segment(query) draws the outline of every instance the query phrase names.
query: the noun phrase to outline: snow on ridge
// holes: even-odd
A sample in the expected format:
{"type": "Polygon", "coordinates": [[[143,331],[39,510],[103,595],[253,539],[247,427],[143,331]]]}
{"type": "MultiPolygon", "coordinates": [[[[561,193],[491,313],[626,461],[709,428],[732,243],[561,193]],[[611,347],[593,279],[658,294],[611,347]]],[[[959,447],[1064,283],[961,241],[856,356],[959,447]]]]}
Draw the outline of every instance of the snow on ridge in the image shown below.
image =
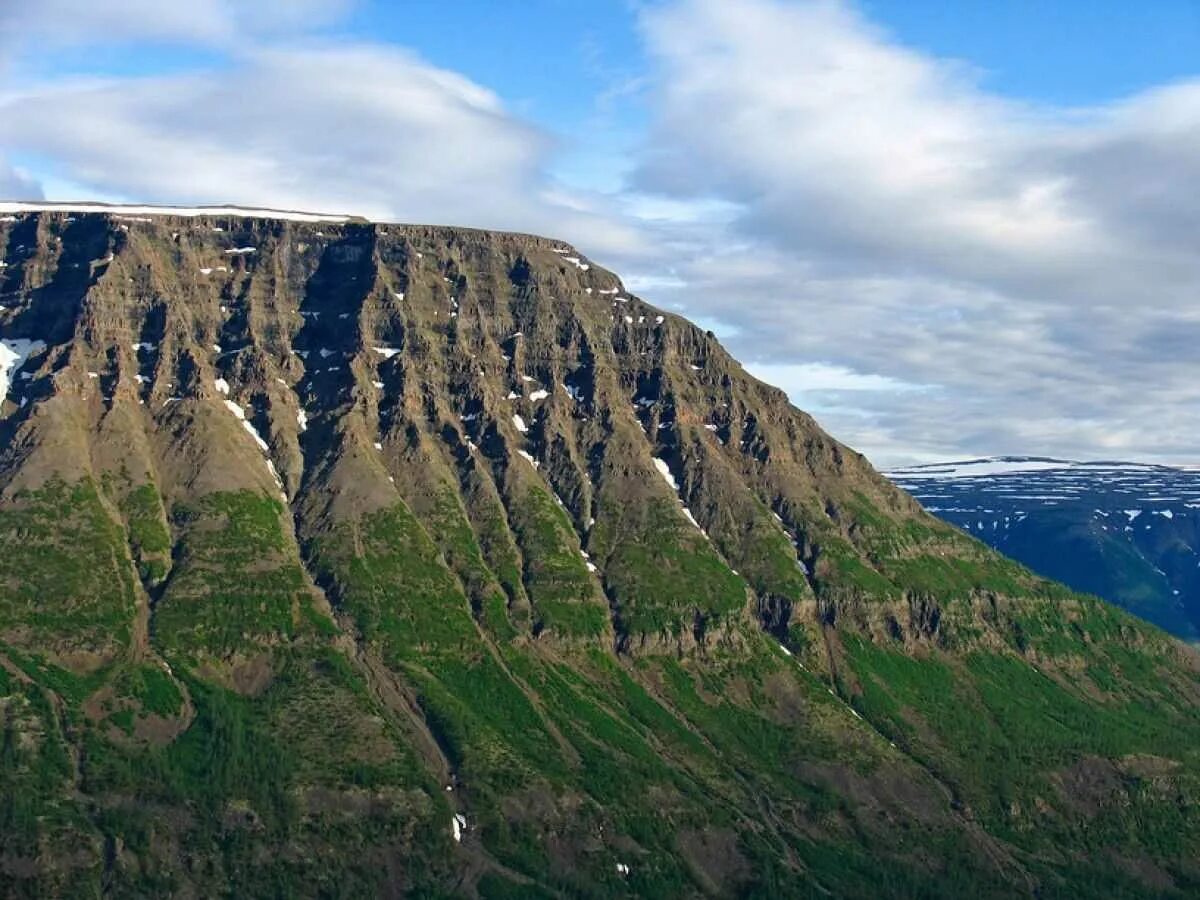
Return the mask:
{"type": "Polygon", "coordinates": [[[656,469],[671,488],[676,492],[682,513],[685,517],[700,533],[704,538],[708,539],[707,533],[695,518],[692,512],[684,503],[680,493],[680,487],[673,475],[666,461],[659,457],[652,457],[653,462],[656,469]]]}
{"type": "Polygon", "coordinates": [[[6,339],[0,340],[0,400],[7,396],[10,386],[10,374],[22,366],[29,356],[44,349],[46,345],[42,340],[19,339],[6,339]]]}
{"type": "Polygon", "coordinates": [[[94,202],[43,202],[5,201],[0,203],[0,213],[13,214],[18,213],[43,212],[105,213],[127,218],[133,215],[150,216],[168,216],[190,218],[209,216],[252,218],[308,222],[344,223],[350,221],[350,216],[275,209],[232,206],[169,206],[109,204],[94,202]]]}
{"type": "Polygon", "coordinates": [[[654,456],[653,461],[655,467],[663,478],[672,489],[678,493],[679,486],[671,472],[669,467],[665,460],[654,456]]]}
{"type": "Polygon", "coordinates": [[[1039,472],[1060,473],[1065,478],[1111,475],[1115,478],[1133,477],[1139,474],[1186,472],[1187,468],[1148,463],[1095,460],[1091,461],[1066,460],[1046,457],[999,456],[900,467],[883,471],[886,476],[898,482],[925,480],[967,478],[982,478],[1039,472]]]}
{"type": "Polygon", "coordinates": [[[242,406],[230,399],[224,399],[224,404],[235,416],[242,424],[247,431],[253,438],[260,449],[264,454],[269,453],[270,447],[263,439],[252,423],[248,419],[242,406]]]}
{"type": "Polygon", "coordinates": [[[974,477],[1073,468],[1075,463],[1062,460],[1007,457],[995,457],[972,460],[966,460],[935,464],[920,465],[892,470],[884,473],[895,480],[974,477]]]}

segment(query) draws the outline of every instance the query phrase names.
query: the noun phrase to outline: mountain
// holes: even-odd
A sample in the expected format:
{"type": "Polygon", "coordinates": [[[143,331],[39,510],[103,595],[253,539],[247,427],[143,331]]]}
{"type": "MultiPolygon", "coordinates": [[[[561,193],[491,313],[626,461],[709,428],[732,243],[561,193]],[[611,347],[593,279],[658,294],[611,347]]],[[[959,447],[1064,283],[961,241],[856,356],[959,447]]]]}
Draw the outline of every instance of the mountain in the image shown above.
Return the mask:
{"type": "Polygon", "coordinates": [[[1114,462],[1075,462],[1039,457],[998,457],[896,469],[885,474],[914,495],[927,509],[1043,575],[1108,600],[1192,643],[1200,640],[1200,471],[1156,465],[1114,462]]]}
{"type": "Polygon", "coordinates": [[[563,242],[524,235],[237,210],[46,208],[0,208],[0,345],[5,392],[0,422],[0,884],[8,896],[631,896],[1046,897],[1187,895],[1200,889],[1200,662],[1193,650],[1113,606],[1041,578],[931,515],[772,388],[747,375],[710,334],[629,294],[618,279],[563,242]]]}

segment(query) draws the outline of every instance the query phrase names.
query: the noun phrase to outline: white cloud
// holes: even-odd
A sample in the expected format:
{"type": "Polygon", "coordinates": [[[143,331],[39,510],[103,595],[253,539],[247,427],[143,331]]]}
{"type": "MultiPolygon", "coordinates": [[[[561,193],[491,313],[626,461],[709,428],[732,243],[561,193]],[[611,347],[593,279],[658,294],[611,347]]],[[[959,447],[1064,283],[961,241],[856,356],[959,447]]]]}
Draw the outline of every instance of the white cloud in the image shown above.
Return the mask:
{"type": "Polygon", "coordinates": [[[249,3],[236,0],[185,0],[181,2],[154,0],[40,0],[35,3],[9,3],[0,8],[0,37],[6,45],[49,46],[117,44],[144,40],[176,43],[222,45],[256,36],[308,30],[337,21],[353,4],[353,0],[257,0],[249,3]]]}
{"type": "Polygon", "coordinates": [[[1200,259],[1193,246],[1200,215],[1187,190],[1200,174],[1200,83],[1180,83],[1099,108],[1047,109],[989,95],[962,64],[933,59],[901,46],[843,2],[683,0],[643,12],[643,28],[656,68],[655,122],[637,178],[639,192],[665,194],[680,203],[724,201],[738,209],[730,222],[692,231],[686,258],[674,258],[672,275],[684,284],[661,295],[692,315],[728,324],[734,351],[785,378],[815,361],[866,377],[928,386],[923,392],[863,391],[829,404],[822,418],[846,441],[883,458],[996,451],[1187,458],[1200,441],[1200,388],[1195,377],[1192,308],[1200,288],[1200,259]]]}
{"type": "Polygon", "coordinates": [[[51,157],[72,181],[100,186],[134,198],[174,199],[185,202],[235,199],[245,203],[327,211],[349,211],[381,217],[401,213],[415,219],[452,219],[492,201],[508,208],[535,174],[543,140],[536,132],[504,116],[496,97],[466,80],[426,65],[405,53],[373,47],[312,47],[301,49],[250,51],[230,68],[185,76],[72,81],[0,97],[0,112],[10,124],[3,139],[10,145],[51,157]]]}
{"type": "Polygon", "coordinates": [[[784,389],[792,396],[800,397],[804,395],[839,394],[850,392],[874,392],[889,393],[901,391],[920,390],[922,387],[885,376],[857,372],[843,366],[818,363],[758,363],[748,366],[747,370],[756,377],[784,389]]]}
{"type": "Polygon", "coordinates": [[[509,115],[497,96],[464,77],[432,66],[406,51],[366,44],[290,44],[284,49],[261,46],[241,50],[226,67],[183,75],[70,80],[36,84],[0,95],[0,113],[7,123],[0,148],[37,154],[51,166],[56,183],[80,184],[95,193],[145,202],[202,203],[235,202],[250,205],[360,214],[377,219],[570,232],[605,249],[634,244],[627,228],[567,197],[547,181],[543,165],[551,143],[549,136],[509,115]]]}

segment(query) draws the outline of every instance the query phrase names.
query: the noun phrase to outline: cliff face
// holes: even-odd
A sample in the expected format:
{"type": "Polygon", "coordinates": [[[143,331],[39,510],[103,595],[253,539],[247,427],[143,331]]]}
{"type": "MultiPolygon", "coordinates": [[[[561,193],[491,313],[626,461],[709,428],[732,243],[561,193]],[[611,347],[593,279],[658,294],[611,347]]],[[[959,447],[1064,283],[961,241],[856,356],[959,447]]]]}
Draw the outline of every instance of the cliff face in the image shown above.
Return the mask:
{"type": "Polygon", "coordinates": [[[0,769],[11,788],[0,802],[0,866],[17,892],[271,893],[656,894],[945,892],[1077,891],[1118,883],[1134,892],[1195,886],[1197,675],[1194,659],[1162,634],[1098,602],[1040,580],[932,517],[731,359],[710,335],[641,301],[573,248],[545,238],[444,228],[252,217],[52,211],[19,212],[0,220],[0,362],[8,389],[0,413],[0,769]]]}

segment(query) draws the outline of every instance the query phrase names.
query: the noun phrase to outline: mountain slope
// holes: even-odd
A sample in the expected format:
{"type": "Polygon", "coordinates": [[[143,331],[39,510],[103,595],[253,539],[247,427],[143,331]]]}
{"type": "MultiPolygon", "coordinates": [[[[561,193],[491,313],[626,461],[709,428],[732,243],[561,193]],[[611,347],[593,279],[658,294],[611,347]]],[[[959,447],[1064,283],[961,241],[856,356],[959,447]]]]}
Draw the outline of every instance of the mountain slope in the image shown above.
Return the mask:
{"type": "Polygon", "coordinates": [[[931,511],[1043,575],[1111,601],[1192,643],[1200,639],[1200,472],[1164,466],[1129,463],[1083,463],[1032,457],[1009,457],[910,467],[886,473],[931,511]]]}
{"type": "Polygon", "coordinates": [[[711,336],[644,303],[571,248],[545,238],[444,228],[239,216],[229,211],[15,211],[1,221],[0,320],[8,389],[0,420],[0,717],[0,868],[12,894],[578,896],[640,895],[1055,896],[1185,893],[1198,887],[1197,657],[1162,633],[1102,603],[1046,582],[936,519],[732,360],[711,336]]]}

